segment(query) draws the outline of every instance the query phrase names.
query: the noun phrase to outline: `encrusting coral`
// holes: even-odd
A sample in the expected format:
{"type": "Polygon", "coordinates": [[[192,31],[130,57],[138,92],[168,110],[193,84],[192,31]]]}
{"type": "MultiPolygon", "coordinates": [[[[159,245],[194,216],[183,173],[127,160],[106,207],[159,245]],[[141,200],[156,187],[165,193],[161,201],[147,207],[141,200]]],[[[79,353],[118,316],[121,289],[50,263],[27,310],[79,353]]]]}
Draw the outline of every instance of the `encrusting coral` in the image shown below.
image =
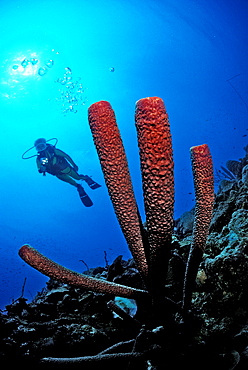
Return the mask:
{"type": "MultiPolygon", "coordinates": [[[[150,325],[165,325],[166,303],[174,304],[175,308],[185,315],[190,307],[192,287],[194,283],[197,271],[205,245],[212,214],[214,198],[212,160],[207,144],[191,148],[193,172],[196,194],[196,212],[194,224],[194,234],[185,277],[183,306],[166,299],[164,287],[171,248],[171,243],[173,224],[174,186],[172,144],[168,116],[162,99],[155,97],[138,100],[136,107],[136,113],[135,117],[140,155],[146,219],[146,229],[142,224],[134,195],[125,153],[113,110],[108,102],[101,101],[92,105],[89,109],[89,122],[111,200],[120,225],[136,264],[148,291],[126,287],[98,279],[87,278],[83,275],[68,270],[45,257],[27,244],[20,249],[19,254],[23,260],[44,274],[60,281],[73,285],[81,286],[85,289],[133,298],[149,298],[151,305],[152,317],[150,325]]],[[[43,362],[55,363],[55,359],[43,359],[43,362]]]]}

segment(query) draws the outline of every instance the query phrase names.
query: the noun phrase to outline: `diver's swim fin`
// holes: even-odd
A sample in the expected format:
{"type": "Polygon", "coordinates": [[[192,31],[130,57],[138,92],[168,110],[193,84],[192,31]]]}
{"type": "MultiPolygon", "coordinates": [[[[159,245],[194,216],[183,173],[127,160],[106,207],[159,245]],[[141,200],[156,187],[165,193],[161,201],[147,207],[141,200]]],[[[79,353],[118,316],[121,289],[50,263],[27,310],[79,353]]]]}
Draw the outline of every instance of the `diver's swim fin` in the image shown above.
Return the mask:
{"type": "Polygon", "coordinates": [[[85,181],[92,190],[94,190],[100,187],[101,187],[101,185],[95,182],[92,178],[87,175],[86,174],[84,179],[85,181]]]}
{"type": "Polygon", "coordinates": [[[87,207],[91,207],[93,204],[92,200],[90,198],[87,194],[84,189],[81,185],[78,185],[77,188],[80,198],[83,204],[87,207]]]}

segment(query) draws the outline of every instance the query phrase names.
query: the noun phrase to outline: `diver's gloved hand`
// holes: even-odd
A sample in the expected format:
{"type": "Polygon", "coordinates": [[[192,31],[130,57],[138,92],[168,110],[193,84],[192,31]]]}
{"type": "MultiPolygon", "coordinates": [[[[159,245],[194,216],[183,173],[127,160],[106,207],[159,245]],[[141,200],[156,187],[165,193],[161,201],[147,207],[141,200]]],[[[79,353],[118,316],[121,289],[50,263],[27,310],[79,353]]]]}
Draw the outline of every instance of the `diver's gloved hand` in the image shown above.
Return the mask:
{"type": "Polygon", "coordinates": [[[40,166],[39,170],[37,171],[40,173],[45,173],[46,171],[46,167],[44,166],[40,166]]]}
{"type": "Polygon", "coordinates": [[[78,169],[79,169],[77,165],[75,164],[73,167],[74,171],[76,171],[77,173],[78,169]]]}

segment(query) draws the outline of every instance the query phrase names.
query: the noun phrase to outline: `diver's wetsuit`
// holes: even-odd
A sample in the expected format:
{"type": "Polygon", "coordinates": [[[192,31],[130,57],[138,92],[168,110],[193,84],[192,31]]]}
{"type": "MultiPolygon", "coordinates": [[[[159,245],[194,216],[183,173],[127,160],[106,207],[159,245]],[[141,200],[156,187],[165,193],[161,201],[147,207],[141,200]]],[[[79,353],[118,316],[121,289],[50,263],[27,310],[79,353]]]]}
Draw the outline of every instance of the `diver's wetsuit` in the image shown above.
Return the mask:
{"type": "Polygon", "coordinates": [[[37,166],[40,173],[44,173],[47,172],[55,176],[61,180],[66,182],[76,187],[79,185],[75,180],[80,180],[86,177],[77,173],[77,167],[75,163],[70,156],[61,150],[56,148],[52,144],[47,144],[46,150],[39,152],[39,153],[36,159],[37,166]]]}

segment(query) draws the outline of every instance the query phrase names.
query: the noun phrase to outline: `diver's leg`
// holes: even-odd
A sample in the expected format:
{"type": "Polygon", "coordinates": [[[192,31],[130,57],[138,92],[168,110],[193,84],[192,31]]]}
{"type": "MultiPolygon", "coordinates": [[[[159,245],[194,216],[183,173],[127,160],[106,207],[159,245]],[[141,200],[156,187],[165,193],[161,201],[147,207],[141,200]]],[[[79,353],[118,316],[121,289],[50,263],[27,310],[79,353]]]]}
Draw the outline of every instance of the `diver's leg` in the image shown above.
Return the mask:
{"type": "Polygon", "coordinates": [[[61,174],[63,173],[56,175],[57,178],[72,185],[76,187],[78,187],[78,183],[72,179],[69,175],[65,174],[61,174]]]}
{"type": "Polygon", "coordinates": [[[89,207],[93,205],[93,204],[91,200],[87,194],[82,186],[75,181],[69,176],[66,174],[58,174],[60,175],[56,175],[57,178],[70,184],[76,187],[79,194],[81,200],[86,207],[89,207]]]}
{"type": "Polygon", "coordinates": [[[84,180],[85,176],[83,175],[78,174],[73,168],[70,168],[70,171],[68,171],[68,168],[62,171],[62,173],[64,173],[76,180],[84,180]]]}
{"type": "Polygon", "coordinates": [[[84,180],[91,189],[93,190],[98,188],[102,186],[100,185],[93,180],[93,179],[86,175],[81,175],[76,172],[72,167],[68,168],[61,172],[68,174],[67,175],[77,180],[84,180]],[[68,172],[65,172],[66,171],[68,172]]]}

